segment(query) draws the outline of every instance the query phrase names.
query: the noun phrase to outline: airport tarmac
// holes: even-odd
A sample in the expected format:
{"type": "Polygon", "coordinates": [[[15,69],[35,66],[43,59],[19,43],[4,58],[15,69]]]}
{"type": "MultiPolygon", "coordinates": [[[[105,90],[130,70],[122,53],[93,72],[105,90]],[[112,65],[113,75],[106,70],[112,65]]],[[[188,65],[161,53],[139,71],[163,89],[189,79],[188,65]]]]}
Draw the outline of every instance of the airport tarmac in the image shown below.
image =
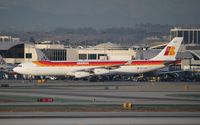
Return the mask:
{"type": "Polygon", "coordinates": [[[199,125],[200,123],[200,122],[199,118],[183,117],[176,118],[170,117],[151,117],[143,118],[145,117],[138,118],[138,117],[136,118],[36,118],[38,119],[33,118],[23,119],[25,118],[19,119],[0,119],[1,124],[4,125],[199,125]]]}
{"type": "Polygon", "coordinates": [[[36,124],[62,124],[128,124],[200,124],[199,116],[200,117],[200,83],[174,82],[134,82],[128,81],[106,82],[71,81],[47,81],[47,83],[41,84],[37,84],[36,81],[32,82],[19,80],[1,80],[0,84],[8,84],[8,87],[0,87],[0,122],[5,125],[12,124],[18,124],[22,125],[29,124],[29,125],[36,124]],[[129,102],[133,104],[133,108],[124,110],[121,105],[125,102],[129,102]],[[37,102],[37,98],[53,98],[54,102],[37,102]],[[136,116],[135,113],[141,113],[140,116],[136,116]],[[80,115],[73,115],[76,111],[80,115]],[[99,115],[99,117],[94,117],[94,114],[99,115]],[[34,108],[31,110],[27,110],[27,108],[34,108]],[[131,116],[127,113],[134,113],[131,116]],[[63,113],[57,114],[58,111],[63,113]],[[160,114],[155,115],[158,111],[160,114]],[[80,117],[81,113],[83,117],[80,117]],[[147,108],[151,107],[150,110],[147,108]],[[92,116],[91,112],[94,113],[92,116]],[[43,109],[45,107],[49,108],[43,109]],[[176,117],[172,116],[176,115],[176,117]],[[105,114],[110,113],[112,114],[105,114]]]}
{"type": "Polygon", "coordinates": [[[170,125],[175,124],[190,125],[198,125],[200,122],[200,113],[190,112],[181,113],[177,112],[83,112],[56,112],[52,113],[46,112],[39,112],[29,113],[22,112],[18,113],[1,113],[0,116],[0,121],[2,125],[39,125],[58,125],[56,124],[63,125],[106,125],[110,124],[115,125],[132,125],[139,124],[143,125],[152,124],[158,124],[160,125],[165,124],[170,125]]]}
{"type": "Polygon", "coordinates": [[[198,125],[200,122],[200,114],[198,113],[194,113],[188,112],[184,113],[172,112],[174,113],[164,112],[144,112],[140,113],[130,112],[115,112],[109,113],[101,112],[95,113],[97,112],[83,112],[85,113],[77,112],[68,112],[62,113],[64,112],[47,113],[41,112],[39,113],[13,113],[11,116],[9,113],[5,113],[0,115],[0,121],[2,125],[48,125],[100,125],[131,125],[139,124],[143,125],[152,124],[157,124],[161,125],[165,124],[170,125],[178,124],[185,125],[198,125]]]}
{"type": "MultiPolygon", "coordinates": [[[[10,87],[0,87],[0,95],[5,96],[33,97],[38,98],[40,97],[65,99],[66,100],[70,100],[72,101],[54,102],[53,103],[71,104],[76,103],[89,103],[96,104],[100,103],[113,104],[121,104],[124,102],[131,102],[134,104],[200,104],[200,83],[190,83],[182,82],[184,83],[168,82],[153,83],[143,82],[129,82],[124,81],[118,82],[92,82],[92,83],[85,81],[48,81],[47,83],[39,84],[31,82],[18,80],[19,81],[1,81],[0,84],[8,84],[10,87]]],[[[0,103],[0,105],[7,104],[7,105],[18,104],[35,104],[34,102],[26,101],[15,101],[15,103],[9,102],[0,103]]]]}

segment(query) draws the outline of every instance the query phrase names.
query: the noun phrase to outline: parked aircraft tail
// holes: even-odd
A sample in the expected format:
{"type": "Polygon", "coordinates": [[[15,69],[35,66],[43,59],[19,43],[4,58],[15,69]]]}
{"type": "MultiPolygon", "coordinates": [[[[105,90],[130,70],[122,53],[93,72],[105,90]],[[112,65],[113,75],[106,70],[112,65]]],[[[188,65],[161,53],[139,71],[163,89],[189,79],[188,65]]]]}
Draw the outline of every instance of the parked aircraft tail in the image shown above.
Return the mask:
{"type": "Polygon", "coordinates": [[[166,61],[169,60],[173,61],[171,60],[176,60],[176,56],[179,49],[182,41],[183,41],[183,37],[175,37],[170,43],[166,45],[166,46],[159,54],[149,60],[162,60],[166,61]]]}

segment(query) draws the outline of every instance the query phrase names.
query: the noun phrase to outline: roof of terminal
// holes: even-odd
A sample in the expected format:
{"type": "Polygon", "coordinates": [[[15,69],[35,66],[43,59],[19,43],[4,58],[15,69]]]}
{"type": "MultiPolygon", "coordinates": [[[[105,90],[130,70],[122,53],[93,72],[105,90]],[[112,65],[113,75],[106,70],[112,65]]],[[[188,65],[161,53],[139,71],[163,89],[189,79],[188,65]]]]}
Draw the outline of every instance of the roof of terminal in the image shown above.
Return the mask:
{"type": "Polygon", "coordinates": [[[20,44],[23,44],[24,42],[19,41],[21,42],[18,42],[14,41],[16,42],[11,41],[7,41],[5,42],[0,42],[0,50],[8,50],[13,47],[20,44]]]}
{"type": "Polygon", "coordinates": [[[106,43],[99,44],[91,48],[100,49],[123,49],[123,47],[121,45],[112,43],[110,42],[106,43]]]}

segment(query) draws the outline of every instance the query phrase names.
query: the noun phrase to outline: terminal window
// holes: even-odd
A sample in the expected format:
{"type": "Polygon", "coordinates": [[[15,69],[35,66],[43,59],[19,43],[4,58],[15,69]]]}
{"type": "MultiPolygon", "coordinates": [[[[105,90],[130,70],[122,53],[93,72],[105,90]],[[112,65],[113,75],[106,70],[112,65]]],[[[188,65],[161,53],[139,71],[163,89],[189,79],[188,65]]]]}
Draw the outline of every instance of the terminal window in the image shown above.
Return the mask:
{"type": "Polygon", "coordinates": [[[26,58],[32,58],[32,53],[26,53],[26,58]]]}
{"type": "Polygon", "coordinates": [[[79,59],[82,60],[86,60],[87,59],[87,55],[85,54],[79,54],[79,59]]]}
{"type": "Polygon", "coordinates": [[[103,56],[103,58],[107,57],[107,54],[98,54],[98,59],[101,59],[103,56]]]}
{"type": "Polygon", "coordinates": [[[88,54],[88,59],[95,60],[97,59],[97,54],[88,54]]]}
{"type": "Polygon", "coordinates": [[[44,49],[40,50],[45,54],[45,57],[46,55],[48,59],[54,61],[62,61],[67,59],[67,50],[63,49],[44,49]]]}

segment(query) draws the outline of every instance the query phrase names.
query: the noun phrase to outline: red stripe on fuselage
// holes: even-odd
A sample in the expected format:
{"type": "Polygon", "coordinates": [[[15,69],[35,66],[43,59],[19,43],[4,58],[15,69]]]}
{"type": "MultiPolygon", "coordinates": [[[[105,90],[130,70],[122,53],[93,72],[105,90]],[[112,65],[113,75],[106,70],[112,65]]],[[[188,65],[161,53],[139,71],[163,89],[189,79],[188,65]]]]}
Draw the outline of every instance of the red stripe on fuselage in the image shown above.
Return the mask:
{"type": "Polygon", "coordinates": [[[156,65],[160,65],[164,64],[164,61],[151,61],[145,60],[147,61],[134,61],[130,64],[133,65],[149,65],[147,66],[156,65]]]}
{"type": "MultiPolygon", "coordinates": [[[[39,66],[47,66],[45,67],[51,66],[49,67],[54,66],[62,67],[67,66],[106,66],[121,65],[126,65],[127,61],[90,61],[86,62],[88,61],[68,62],[69,61],[63,62],[59,62],[43,61],[34,61],[33,63],[39,66]]],[[[132,61],[132,63],[128,65],[144,66],[162,65],[164,64],[164,61],[152,61],[146,60],[143,60],[139,61],[132,61]]]]}

